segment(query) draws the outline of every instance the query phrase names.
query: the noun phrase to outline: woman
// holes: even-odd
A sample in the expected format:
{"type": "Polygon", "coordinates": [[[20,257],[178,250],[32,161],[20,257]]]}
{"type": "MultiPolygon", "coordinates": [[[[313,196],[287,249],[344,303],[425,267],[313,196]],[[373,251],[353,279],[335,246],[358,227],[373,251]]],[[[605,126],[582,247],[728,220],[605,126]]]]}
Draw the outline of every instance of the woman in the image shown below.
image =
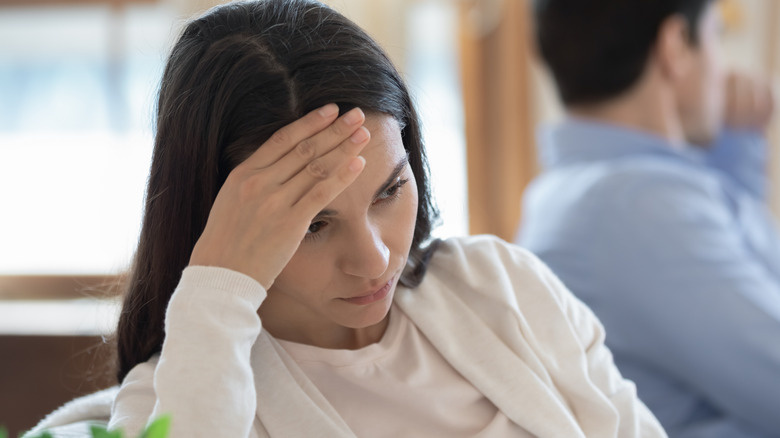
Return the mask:
{"type": "Polygon", "coordinates": [[[168,60],[159,96],[156,140],[141,238],[117,333],[121,387],[114,402],[110,428],[124,427],[132,436],[158,414],[172,414],[172,437],[525,436],[566,437],[603,436],[665,436],[662,430],[612,364],[600,324],[535,257],[493,238],[479,237],[432,242],[429,234],[436,214],[431,199],[419,123],[406,86],[382,50],[361,29],[336,12],[311,0],[264,0],[220,6],[187,25],[168,60]]]}

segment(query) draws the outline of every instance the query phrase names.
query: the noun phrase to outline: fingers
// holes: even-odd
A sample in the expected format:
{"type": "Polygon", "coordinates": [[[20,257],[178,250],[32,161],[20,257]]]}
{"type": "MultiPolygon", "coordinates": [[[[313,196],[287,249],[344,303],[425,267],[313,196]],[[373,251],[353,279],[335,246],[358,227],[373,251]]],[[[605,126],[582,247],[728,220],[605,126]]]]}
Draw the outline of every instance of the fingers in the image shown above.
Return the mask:
{"type": "Polygon", "coordinates": [[[764,129],[771,119],[774,108],[772,92],[767,82],[737,73],[731,73],[728,78],[726,92],[726,111],[725,118],[726,124],[734,128],[764,129]]]}
{"type": "Polygon", "coordinates": [[[344,141],[340,145],[324,155],[310,162],[285,184],[285,190],[294,205],[312,203],[310,207],[304,208],[305,211],[313,211],[310,217],[314,216],[348,186],[362,169],[364,161],[358,155],[370,140],[370,135],[366,127],[361,127],[357,132],[363,134],[360,141],[356,141],[353,137],[344,141]],[[357,166],[355,159],[360,159],[360,167],[357,171],[349,166],[357,166]]]}
{"type": "Polygon", "coordinates": [[[295,214],[299,214],[303,217],[313,218],[351,184],[352,184],[365,167],[365,159],[361,156],[351,158],[336,169],[333,176],[322,180],[316,183],[307,191],[303,195],[299,200],[292,208],[295,214]]]}
{"type": "Polygon", "coordinates": [[[358,108],[354,108],[323,130],[313,136],[303,140],[273,165],[275,176],[279,184],[288,181],[308,166],[316,172],[319,158],[338,148],[344,150],[349,148],[345,142],[355,145],[361,145],[370,137],[367,130],[361,127],[365,119],[364,113],[358,108]]]}
{"type": "Polygon", "coordinates": [[[758,114],[757,118],[757,127],[761,129],[766,128],[770,122],[774,113],[775,103],[771,84],[765,82],[763,87],[757,87],[757,110],[758,114]]]}
{"type": "Polygon", "coordinates": [[[246,160],[243,164],[256,168],[264,168],[276,162],[302,141],[314,135],[329,126],[337,118],[339,110],[337,104],[329,104],[307,114],[301,118],[277,131],[246,160]]]}
{"type": "Polygon", "coordinates": [[[774,88],[770,86],[769,88],[769,92],[767,95],[766,103],[767,119],[766,123],[768,124],[772,119],[773,115],[775,114],[776,104],[776,97],[777,89],[775,86],[774,88]]]}
{"type": "Polygon", "coordinates": [[[251,276],[268,288],[287,264],[297,249],[312,218],[329,204],[353,182],[364,169],[365,160],[358,156],[370,140],[370,134],[363,124],[365,116],[361,110],[356,108],[339,118],[337,105],[326,105],[278,131],[252,155],[229,174],[221,188],[211,209],[205,229],[192,252],[190,263],[226,267],[251,276]]]}

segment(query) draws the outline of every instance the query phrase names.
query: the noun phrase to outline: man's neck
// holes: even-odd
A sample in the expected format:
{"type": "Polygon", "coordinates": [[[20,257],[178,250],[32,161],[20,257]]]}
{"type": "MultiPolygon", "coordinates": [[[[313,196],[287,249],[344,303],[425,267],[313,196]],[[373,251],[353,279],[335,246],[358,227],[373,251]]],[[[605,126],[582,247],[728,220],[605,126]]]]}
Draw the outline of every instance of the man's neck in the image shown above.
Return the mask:
{"type": "Polygon", "coordinates": [[[568,115],[603,122],[650,133],[665,138],[672,147],[682,146],[686,141],[671,92],[650,78],[646,78],[633,88],[619,96],[603,102],[591,104],[571,105],[566,108],[568,115]]]}

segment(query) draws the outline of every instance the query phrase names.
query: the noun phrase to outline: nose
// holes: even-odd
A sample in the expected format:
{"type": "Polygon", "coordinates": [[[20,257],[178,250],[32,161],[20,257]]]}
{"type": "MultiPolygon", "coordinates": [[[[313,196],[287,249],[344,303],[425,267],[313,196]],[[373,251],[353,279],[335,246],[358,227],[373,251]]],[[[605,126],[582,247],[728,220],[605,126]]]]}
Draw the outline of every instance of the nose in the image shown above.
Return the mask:
{"type": "Polygon", "coordinates": [[[342,271],[349,275],[363,278],[374,279],[380,278],[386,271],[389,264],[390,250],[385,244],[378,229],[370,224],[365,224],[349,235],[345,244],[345,249],[341,265],[342,271]]]}

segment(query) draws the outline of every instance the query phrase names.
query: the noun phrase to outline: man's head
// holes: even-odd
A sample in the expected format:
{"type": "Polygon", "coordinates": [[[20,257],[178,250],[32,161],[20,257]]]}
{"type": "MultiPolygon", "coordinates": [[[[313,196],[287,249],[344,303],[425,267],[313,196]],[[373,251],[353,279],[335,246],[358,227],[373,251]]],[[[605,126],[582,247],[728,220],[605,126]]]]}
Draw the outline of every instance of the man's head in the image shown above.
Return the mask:
{"type": "Polygon", "coordinates": [[[674,98],[674,107],[687,141],[698,144],[708,144],[721,128],[723,116],[723,73],[718,45],[721,23],[715,0],[534,0],[536,34],[539,52],[551,72],[564,105],[571,107],[603,104],[627,94],[644,79],[651,68],[658,72],[674,98]]]}

